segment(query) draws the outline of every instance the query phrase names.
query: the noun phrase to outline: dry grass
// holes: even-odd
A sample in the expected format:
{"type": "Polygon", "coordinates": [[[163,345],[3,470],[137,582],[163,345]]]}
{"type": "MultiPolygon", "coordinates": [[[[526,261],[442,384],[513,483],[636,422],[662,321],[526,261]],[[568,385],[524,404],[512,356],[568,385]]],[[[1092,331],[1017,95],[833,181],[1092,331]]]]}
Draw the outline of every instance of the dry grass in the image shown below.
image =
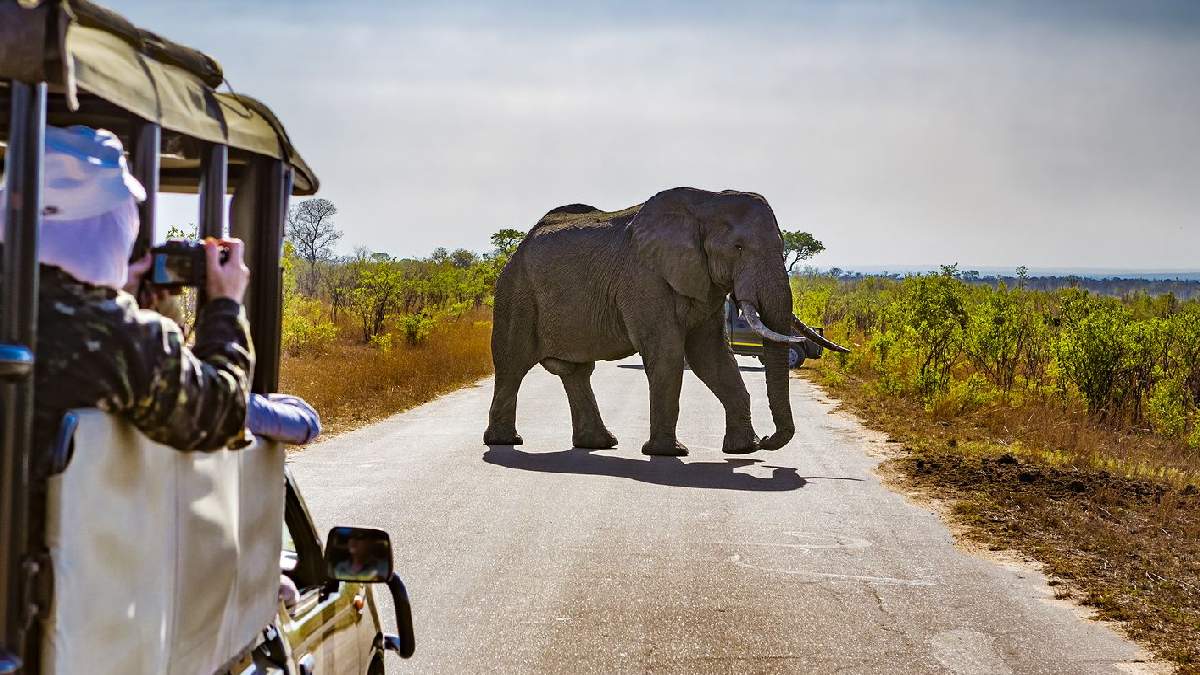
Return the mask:
{"type": "Polygon", "coordinates": [[[877,396],[863,378],[827,372],[818,362],[805,372],[872,425],[889,433],[904,449],[890,464],[910,487],[953,501],[952,513],[973,538],[993,548],[1017,550],[1041,562],[1057,586],[1056,593],[1095,608],[1101,618],[1122,621],[1129,635],[1186,673],[1200,673],[1200,457],[1181,443],[1145,433],[1115,431],[1090,420],[1084,411],[1040,400],[1002,402],[961,414],[934,413],[910,399],[877,396]]]}
{"type": "Polygon", "coordinates": [[[490,349],[491,318],[488,312],[481,310],[452,322],[439,324],[422,344],[412,347],[397,338],[395,346],[387,353],[354,342],[351,331],[326,354],[320,356],[284,357],[281,368],[281,390],[304,398],[320,411],[325,435],[339,433],[418,405],[492,373],[490,349]]]}

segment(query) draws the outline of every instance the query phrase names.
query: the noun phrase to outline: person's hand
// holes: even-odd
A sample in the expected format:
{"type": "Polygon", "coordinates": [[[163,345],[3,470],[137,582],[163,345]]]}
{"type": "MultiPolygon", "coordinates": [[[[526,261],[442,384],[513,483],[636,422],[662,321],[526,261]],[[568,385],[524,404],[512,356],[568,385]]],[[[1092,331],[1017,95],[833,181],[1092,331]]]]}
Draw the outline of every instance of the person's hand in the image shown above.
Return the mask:
{"type": "Polygon", "coordinates": [[[209,299],[228,298],[241,303],[249,281],[250,269],[244,264],[244,244],[239,238],[219,239],[209,238],[204,241],[206,257],[206,291],[209,299]],[[228,250],[228,259],[223,265],[219,259],[222,247],[228,250]]]}
{"type": "Polygon", "coordinates": [[[153,263],[153,256],[148,252],[142,258],[129,264],[126,283],[122,289],[135,297],[139,306],[144,309],[156,309],[171,293],[164,289],[143,282],[153,263]]]}
{"type": "Polygon", "coordinates": [[[150,269],[153,261],[153,257],[148,251],[143,257],[136,261],[129,263],[126,283],[123,288],[125,292],[136,296],[141,286],[143,278],[150,269]]]}

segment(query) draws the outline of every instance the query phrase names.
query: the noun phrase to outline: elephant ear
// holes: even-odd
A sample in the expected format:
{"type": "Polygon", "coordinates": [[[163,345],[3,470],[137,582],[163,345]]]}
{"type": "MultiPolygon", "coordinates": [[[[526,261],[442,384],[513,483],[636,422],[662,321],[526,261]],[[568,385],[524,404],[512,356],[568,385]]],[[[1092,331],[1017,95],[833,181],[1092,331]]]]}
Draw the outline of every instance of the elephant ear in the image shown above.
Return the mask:
{"type": "Polygon", "coordinates": [[[644,204],[630,224],[635,247],[641,259],[660,274],[677,293],[700,300],[708,299],[711,289],[711,280],[703,245],[700,219],[695,215],[695,208],[707,193],[690,188],[675,188],[657,194],[644,204]]]}

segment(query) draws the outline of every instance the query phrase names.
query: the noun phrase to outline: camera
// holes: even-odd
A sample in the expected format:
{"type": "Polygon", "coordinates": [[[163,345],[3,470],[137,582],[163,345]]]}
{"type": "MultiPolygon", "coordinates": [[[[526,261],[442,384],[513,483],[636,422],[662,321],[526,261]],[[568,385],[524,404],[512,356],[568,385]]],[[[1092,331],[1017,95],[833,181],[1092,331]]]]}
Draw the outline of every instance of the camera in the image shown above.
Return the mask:
{"type": "MultiPolygon", "coordinates": [[[[204,246],[201,242],[174,240],[151,249],[152,259],[149,282],[156,286],[169,289],[179,289],[187,287],[204,287],[206,280],[206,255],[204,246]]],[[[220,263],[224,264],[228,259],[229,251],[223,247],[220,251],[220,263]]]]}

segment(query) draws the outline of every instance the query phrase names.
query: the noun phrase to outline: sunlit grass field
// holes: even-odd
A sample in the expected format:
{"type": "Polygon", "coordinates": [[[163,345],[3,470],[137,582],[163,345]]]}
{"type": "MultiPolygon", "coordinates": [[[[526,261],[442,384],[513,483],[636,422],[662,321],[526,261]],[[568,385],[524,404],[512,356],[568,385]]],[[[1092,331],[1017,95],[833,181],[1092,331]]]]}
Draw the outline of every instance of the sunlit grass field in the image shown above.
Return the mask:
{"type": "Polygon", "coordinates": [[[414,347],[399,339],[387,351],[358,342],[352,330],[347,330],[322,355],[284,356],[281,369],[281,391],[304,397],[320,412],[325,435],[339,433],[421,404],[492,374],[490,347],[491,319],[490,310],[483,308],[468,313],[457,319],[437,324],[423,342],[414,347]]]}

